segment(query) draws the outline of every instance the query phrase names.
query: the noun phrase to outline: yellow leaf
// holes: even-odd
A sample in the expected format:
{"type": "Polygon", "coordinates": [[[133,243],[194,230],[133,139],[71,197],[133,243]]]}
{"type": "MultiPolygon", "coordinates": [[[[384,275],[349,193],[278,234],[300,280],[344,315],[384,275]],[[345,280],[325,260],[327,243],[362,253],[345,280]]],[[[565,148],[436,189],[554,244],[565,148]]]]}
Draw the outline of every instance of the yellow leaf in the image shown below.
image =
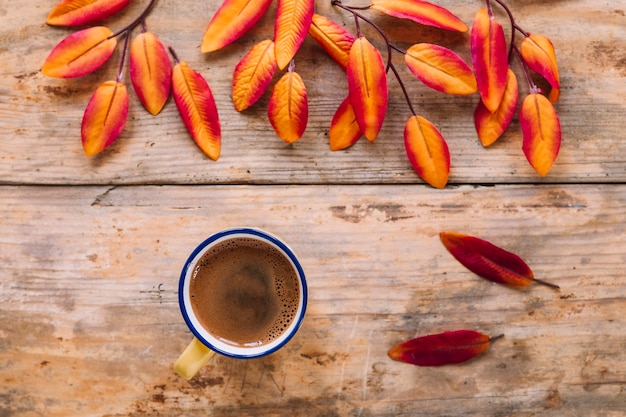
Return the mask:
{"type": "Polygon", "coordinates": [[[114,81],[107,81],[98,87],[89,102],[84,114],[81,127],[81,135],[84,151],[87,156],[92,156],[101,152],[109,146],[118,138],[124,127],[127,118],[128,110],[128,93],[124,84],[114,81]]]}
{"type": "Polygon", "coordinates": [[[520,109],[519,117],[522,130],[523,140],[523,150],[526,157],[533,168],[542,176],[547,175],[557,157],[560,148],[561,140],[561,130],[559,118],[551,102],[543,95],[536,93],[531,93],[524,100],[520,109]]]}
{"type": "Polygon", "coordinates": [[[232,99],[236,110],[241,112],[249,107],[253,104],[263,95],[270,83],[275,72],[276,66],[276,61],[274,53],[274,43],[271,39],[260,42],[253,46],[249,52],[242,58],[235,68],[232,83],[232,99]]]}
{"type": "Polygon", "coordinates": [[[279,81],[275,84],[268,106],[268,116],[271,123],[278,136],[288,143],[292,143],[301,138],[306,128],[308,117],[308,105],[306,88],[300,76],[295,72],[291,70],[283,75],[279,81]]]}
{"type": "Polygon", "coordinates": [[[312,19],[314,11],[314,0],[279,0],[274,27],[275,54],[278,67],[282,70],[288,65],[293,58],[307,35],[312,19]]]}
{"type": "Polygon", "coordinates": [[[406,122],[404,134],[405,147],[409,161],[415,170],[422,179],[434,187],[441,189],[445,187],[448,181],[450,165],[450,157],[448,147],[443,137],[439,131],[432,123],[420,116],[412,116],[406,122]]]}

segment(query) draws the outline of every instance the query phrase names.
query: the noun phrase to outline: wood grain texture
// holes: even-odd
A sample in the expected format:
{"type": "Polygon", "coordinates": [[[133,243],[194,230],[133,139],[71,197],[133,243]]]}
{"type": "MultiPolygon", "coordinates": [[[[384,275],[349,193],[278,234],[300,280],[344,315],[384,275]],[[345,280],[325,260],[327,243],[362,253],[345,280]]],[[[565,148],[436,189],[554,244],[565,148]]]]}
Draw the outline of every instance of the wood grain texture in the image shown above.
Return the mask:
{"type": "Polygon", "coordinates": [[[97,186],[82,187],[0,186],[0,322],[0,410],[7,416],[92,416],[167,416],[206,413],[217,416],[357,416],[472,415],[493,416],[618,416],[623,411],[626,385],[626,282],[622,274],[626,250],[626,188],[617,185],[460,187],[437,191],[419,185],[343,186],[97,186]],[[217,357],[189,383],[175,376],[171,365],[191,337],[176,305],[178,276],[188,252],[210,233],[236,225],[255,225],[281,236],[301,258],[310,289],[309,307],[303,327],[286,348],[261,360],[240,361],[217,357]],[[535,285],[523,291],[492,284],[468,272],[448,254],[437,238],[440,230],[457,230],[485,238],[521,255],[540,277],[560,285],[561,291],[535,285]],[[394,343],[419,335],[462,328],[505,334],[487,353],[465,364],[440,368],[420,368],[391,361],[385,354],[394,343]]]}
{"type": "MultiPolygon", "coordinates": [[[[26,0],[18,7],[0,6],[3,23],[0,34],[0,182],[7,184],[159,184],[268,183],[421,183],[405,156],[402,139],[404,125],[410,114],[396,81],[391,77],[389,111],[379,139],[373,144],[361,141],[347,151],[331,152],[327,141],[331,118],[348,91],[343,71],[308,37],[296,58],[297,70],[307,86],[310,108],[309,124],[303,138],[294,145],[285,144],[272,130],[266,114],[269,93],[250,109],[238,114],[231,103],[231,79],[234,66],[254,43],[271,37],[275,3],[253,30],[224,50],[204,55],[198,50],[203,32],[220,2],[194,2],[160,1],[148,19],[149,29],[177,51],[178,55],[207,78],[214,93],[223,127],[223,154],[217,163],[203,156],[188,135],[171,100],[157,118],[148,114],[132,96],[129,122],[117,143],[103,155],[92,159],[83,156],[80,140],[80,119],[90,96],[98,84],[115,76],[120,52],[103,68],[91,75],[75,80],[52,80],[39,73],[42,63],[52,47],[72,30],[45,26],[44,21],[50,5],[40,0],[26,0]]],[[[400,54],[394,56],[418,112],[440,128],[450,147],[452,161],[451,184],[551,182],[568,183],[623,182],[626,178],[626,142],[621,122],[626,111],[625,67],[623,46],[626,42],[625,8],[621,1],[566,0],[549,2],[509,1],[518,21],[526,30],[548,36],[554,43],[561,70],[563,90],[557,108],[563,128],[563,146],[554,168],[546,178],[538,177],[522,155],[520,126],[516,119],[507,134],[487,150],[480,145],[471,118],[478,96],[462,97],[449,96],[426,88],[403,66],[400,54]]],[[[402,48],[416,42],[432,42],[447,46],[469,60],[468,35],[450,33],[387,17],[373,11],[369,13],[402,48]]],[[[437,1],[470,24],[482,1],[437,1]]],[[[331,7],[329,1],[316,1],[316,12],[330,17],[354,31],[354,22],[346,13],[331,7]]],[[[119,18],[106,21],[114,30],[131,20],[144,5],[135,1],[119,18]]],[[[380,38],[364,24],[363,29],[377,46],[382,47],[380,38]]]]}

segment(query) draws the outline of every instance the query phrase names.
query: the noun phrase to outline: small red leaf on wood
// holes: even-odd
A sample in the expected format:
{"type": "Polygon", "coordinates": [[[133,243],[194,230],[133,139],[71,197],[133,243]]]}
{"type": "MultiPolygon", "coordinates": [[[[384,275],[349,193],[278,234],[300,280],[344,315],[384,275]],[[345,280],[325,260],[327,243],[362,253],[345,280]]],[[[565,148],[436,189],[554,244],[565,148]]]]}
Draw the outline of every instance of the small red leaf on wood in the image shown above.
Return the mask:
{"type": "Polygon", "coordinates": [[[351,146],[355,143],[362,137],[362,133],[349,98],[348,96],[339,106],[332,119],[329,134],[330,149],[333,151],[345,149],[351,146]]]}
{"type": "Polygon", "coordinates": [[[350,50],[355,39],[353,35],[342,26],[328,18],[314,13],[311,25],[309,29],[309,33],[327,53],[332,59],[345,69],[347,65],[350,50]]]}
{"type": "Polygon", "coordinates": [[[469,270],[483,278],[493,282],[519,287],[526,287],[534,281],[541,284],[550,286],[554,288],[560,287],[535,278],[533,273],[529,266],[517,255],[501,248],[485,240],[469,235],[449,231],[440,233],[440,240],[453,257],[469,270]]]}
{"type": "Polygon", "coordinates": [[[555,102],[559,99],[560,84],[558,67],[555,50],[553,44],[547,37],[536,34],[531,34],[524,38],[520,45],[520,52],[524,60],[530,69],[536,72],[545,78],[552,88],[550,95],[550,101],[555,102]]]}
{"type": "Polygon", "coordinates": [[[247,32],[264,14],[273,0],[225,0],[211,20],[203,36],[201,47],[201,52],[205,53],[218,50],[233,42],[247,32]]]}
{"type": "Polygon", "coordinates": [[[174,67],[172,77],[172,91],[178,110],[187,129],[198,146],[211,159],[215,160],[219,158],[221,147],[221,128],[216,105],[210,87],[201,74],[192,69],[184,62],[180,61],[174,67]]]}
{"type": "Polygon", "coordinates": [[[153,115],[158,114],[164,106],[170,94],[171,90],[172,67],[170,61],[167,51],[157,36],[150,32],[145,32],[138,35],[133,39],[130,49],[129,70],[132,83],[135,91],[142,105],[153,115]]]}
{"type": "Polygon", "coordinates": [[[129,99],[127,89],[124,84],[114,81],[107,81],[98,87],[90,100],[84,113],[81,128],[81,135],[84,152],[88,156],[92,156],[101,152],[112,144],[118,137],[122,131],[127,119],[129,99]]]}
{"type": "Polygon", "coordinates": [[[278,136],[288,143],[292,143],[301,138],[306,128],[308,117],[308,105],[306,88],[300,76],[290,68],[275,85],[268,106],[268,116],[271,123],[278,136]]]}
{"type": "Polygon", "coordinates": [[[507,82],[504,94],[500,104],[496,111],[492,113],[486,107],[482,101],[479,102],[474,113],[474,118],[476,130],[482,145],[486,147],[494,143],[507,129],[514,117],[518,102],[518,97],[519,93],[517,80],[513,71],[509,68],[507,82]]]}
{"type": "Polygon", "coordinates": [[[369,7],[391,16],[399,18],[409,19],[421,24],[454,31],[465,32],[469,29],[461,20],[445,8],[425,1],[415,0],[372,0],[369,7]]]}
{"type": "Polygon", "coordinates": [[[558,155],[561,142],[561,131],[560,122],[557,113],[549,99],[538,93],[531,93],[524,100],[520,109],[519,118],[522,130],[524,154],[531,165],[541,176],[547,175],[558,155]]]}
{"type": "Polygon", "coordinates": [[[388,88],[385,67],[381,54],[365,37],[359,37],[352,45],[346,70],[348,82],[350,100],[360,127],[366,138],[371,142],[375,140],[382,126],[386,112],[388,100],[388,88]]]}
{"type": "Polygon", "coordinates": [[[450,157],[448,147],[443,137],[439,131],[432,123],[420,116],[412,116],[406,122],[404,134],[404,140],[407,156],[412,166],[421,178],[432,186],[441,189],[445,187],[448,181],[450,166],[450,157]]]}
{"type": "Polygon", "coordinates": [[[279,0],[277,10],[274,28],[275,53],[278,67],[282,70],[289,64],[306,37],[311,23],[314,12],[314,0],[279,0]]]}
{"type": "Polygon", "coordinates": [[[274,42],[271,40],[265,40],[254,45],[251,49],[240,61],[236,66],[233,74],[232,85],[232,99],[236,110],[240,112],[248,108],[260,99],[270,84],[277,67],[274,50],[274,42]]]}
{"type": "Polygon", "coordinates": [[[508,68],[507,48],[503,28],[488,12],[486,8],[481,8],[476,16],[471,30],[470,41],[471,56],[480,95],[483,102],[490,112],[496,112],[505,90],[508,68]]]}
{"type": "Polygon", "coordinates": [[[46,59],[42,68],[42,72],[45,76],[60,78],[71,78],[83,76],[92,72],[99,68],[110,58],[114,51],[117,44],[117,39],[110,36],[114,34],[109,28],[102,26],[96,26],[72,33],[55,46],[46,59]]]}
{"type": "Polygon", "coordinates": [[[465,362],[473,358],[487,350],[493,341],[504,336],[500,335],[491,338],[487,335],[476,331],[468,330],[458,330],[418,337],[398,344],[389,350],[388,355],[391,359],[419,366],[440,366],[450,364],[455,364],[465,362]]]}
{"type": "Polygon", "coordinates": [[[79,26],[91,24],[107,18],[119,12],[129,4],[131,0],[62,0],[53,8],[46,19],[46,23],[50,25],[61,26],[79,26]]]}

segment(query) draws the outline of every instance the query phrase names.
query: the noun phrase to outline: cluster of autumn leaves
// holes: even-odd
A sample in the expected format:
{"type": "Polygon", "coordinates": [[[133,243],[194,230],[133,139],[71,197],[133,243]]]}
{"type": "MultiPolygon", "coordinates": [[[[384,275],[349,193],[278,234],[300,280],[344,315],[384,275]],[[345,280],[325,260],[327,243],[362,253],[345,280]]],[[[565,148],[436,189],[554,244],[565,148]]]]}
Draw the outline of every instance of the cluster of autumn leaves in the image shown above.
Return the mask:
{"type": "MultiPolygon", "coordinates": [[[[523,259],[517,255],[478,237],[451,231],[440,232],[439,236],[443,245],[453,257],[469,270],[480,277],[495,283],[507,285],[514,287],[525,287],[534,282],[557,289],[560,286],[535,278],[533,272],[523,259]]],[[[399,343],[391,348],[388,352],[389,357],[394,360],[420,366],[439,366],[464,362],[475,357],[488,349],[493,341],[502,337],[502,333],[493,337],[474,330],[458,330],[422,336],[399,343]]]]}
{"type": "MultiPolygon", "coordinates": [[[[372,0],[367,7],[350,7],[337,0],[331,0],[332,4],[354,15],[357,31],[355,36],[343,26],[314,12],[314,0],[278,0],[273,37],[253,45],[234,68],[232,80],[232,100],[236,110],[242,112],[257,102],[271,86],[277,69],[285,72],[272,86],[267,111],[269,121],[279,137],[292,144],[303,136],[308,120],[308,101],[305,83],[296,70],[294,57],[308,34],[345,70],[348,86],[347,96],[338,107],[330,124],[329,137],[331,150],[345,149],[363,137],[372,142],[377,138],[387,113],[388,95],[388,72],[393,71],[401,85],[411,113],[405,125],[404,142],[408,159],[419,176],[433,187],[442,188],[447,184],[450,170],[450,154],[445,140],[435,125],[416,113],[392,60],[392,53],[402,53],[409,70],[428,87],[447,94],[464,95],[479,93],[480,97],[474,116],[477,133],[483,146],[489,146],[499,138],[511,123],[517,110],[520,91],[515,74],[510,68],[512,57],[518,56],[529,84],[529,92],[518,110],[523,136],[523,150],[529,162],[540,175],[546,175],[557,157],[561,139],[560,123],[552,103],[558,99],[559,79],[554,47],[546,37],[525,32],[515,21],[508,7],[500,0],[493,0],[509,14],[512,38],[507,42],[501,25],[497,22],[490,0],[478,12],[471,28],[470,41],[472,67],[452,50],[439,45],[418,42],[405,51],[392,44],[383,31],[360,11],[373,10],[391,16],[450,31],[467,32],[469,27],[446,8],[421,0],[372,0]],[[359,22],[366,22],[378,32],[386,49],[386,59],[368,38],[361,33],[359,22]],[[531,70],[546,79],[551,88],[549,96],[544,96],[531,78],[531,70]],[[524,36],[518,45],[514,38],[517,32],[524,36]]],[[[71,34],[57,44],[46,59],[41,71],[47,76],[64,78],[80,77],[98,69],[111,57],[118,44],[118,37],[126,36],[117,79],[104,82],[94,93],[86,108],[81,125],[81,137],[85,153],[90,156],[100,153],[118,138],[127,119],[129,96],[123,80],[125,55],[129,53],[129,72],[134,91],[145,108],[153,115],[158,114],[172,95],[185,125],[196,143],[209,158],[217,160],[220,154],[221,132],[218,110],[209,85],[201,74],[192,69],[169,48],[174,61],[173,68],[166,48],[153,32],[146,30],[145,19],[156,1],[152,0],[137,19],[116,33],[104,26],[91,26],[71,34]],[[140,25],[142,32],[131,39],[133,29],[140,25]]],[[[224,0],[209,24],[202,39],[201,52],[208,53],[221,49],[235,41],[255,25],[268,9],[273,0],[224,0]]],[[[129,4],[129,0],[61,0],[48,15],[47,24],[62,26],[88,26],[114,15],[129,4]]]]}

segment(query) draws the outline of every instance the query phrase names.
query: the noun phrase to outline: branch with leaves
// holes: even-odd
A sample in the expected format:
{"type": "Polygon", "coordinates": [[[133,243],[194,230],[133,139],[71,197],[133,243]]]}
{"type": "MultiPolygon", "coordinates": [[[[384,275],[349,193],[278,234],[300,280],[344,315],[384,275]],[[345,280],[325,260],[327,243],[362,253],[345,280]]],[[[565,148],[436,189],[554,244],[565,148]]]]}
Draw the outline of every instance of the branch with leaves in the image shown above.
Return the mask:
{"type": "MultiPolygon", "coordinates": [[[[491,145],[506,131],[518,110],[520,90],[510,61],[517,58],[528,84],[528,93],[519,107],[519,116],[523,137],[523,151],[531,166],[542,176],[548,173],[557,157],[561,140],[560,121],[552,104],[558,100],[560,84],[554,47],[548,38],[527,32],[516,21],[511,9],[501,0],[487,0],[474,19],[470,34],[471,66],[452,50],[437,44],[415,43],[405,51],[399,48],[366,12],[371,11],[448,31],[467,32],[471,29],[449,10],[429,2],[417,0],[373,0],[365,7],[348,6],[340,0],[330,0],[332,5],[350,14],[354,18],[355,33],[314,11],[314,0],[278,0],[273,34],[248,50],[234,68],[232,82],[232,98],[235,109],[241,112],[254,105],[269,89],[277,72],[284,71],[272,87],[267,112],[269,121],[278,137],[291,144],[303,137],[308,121],[308,98],[305,82],[296,71],[296,55],[308,34],[345,70],[349,90],[330,121],[329,148],[334,151],[346,149],[363,137],[371,142],[376,141],[386,116],[389,98],[388,75],[391,71],[400,86],[410,112],[404,131],[404,143],[408,160],[419,176],[433,187],[444,188],[448,181],[451,162],[447,143],[436,125],[418,114],[392,58],[393,54],[401,53],[410,72],[426,86],[442,93],[456,95],[479,94],[480,98],[474,113],[476,131],[484,147],[491,145]],[[509,19],[511,34],[508,42],[494,12],[494,6],[500,7],[509,19]],[[382,53],[360,28],[362,24],[369,25],[385,46],[382,53]],[[549,94],[545,96],[533,79],[536,73],[550,84],[549,94]]],[[[170,49],[174,67],[163,43],[147,29],[146,20],[156,1],[152,0],[137,18],[116,33],[104,26],[92,26],[69,35],[56,46],[44,62],[42,72],[50,77],[69,78],[86,75],[101,67],[113,54],[121,37],[125,38],[119,69],[115,80],[107,81],[96,90],[85,110],[81,130],[83,147],[88,157],[102,152],[116,140],[122,131],[127,117],[129,96],[123,80],[127,51],[129,56],[129,73],[136,96],[151,115],[157,115],[172,95],[186,127],[202,151],[215,161],[220,156],[221,136],[219,116],[209,85],[201,74],[191,69],[170,49]],[[133,30],[140,26],[141,32],[133,38],[133,30]]],[[[255,25],[268,10],[273,0],[224,0],[211,20],[202,38],[201,51],[208,54],[230,45],[255,25]]],[[[129,0],[61,0],[48,15],[47,24],[70,27],[91,25],[113,16],[129,4],[129,0]]]]}

